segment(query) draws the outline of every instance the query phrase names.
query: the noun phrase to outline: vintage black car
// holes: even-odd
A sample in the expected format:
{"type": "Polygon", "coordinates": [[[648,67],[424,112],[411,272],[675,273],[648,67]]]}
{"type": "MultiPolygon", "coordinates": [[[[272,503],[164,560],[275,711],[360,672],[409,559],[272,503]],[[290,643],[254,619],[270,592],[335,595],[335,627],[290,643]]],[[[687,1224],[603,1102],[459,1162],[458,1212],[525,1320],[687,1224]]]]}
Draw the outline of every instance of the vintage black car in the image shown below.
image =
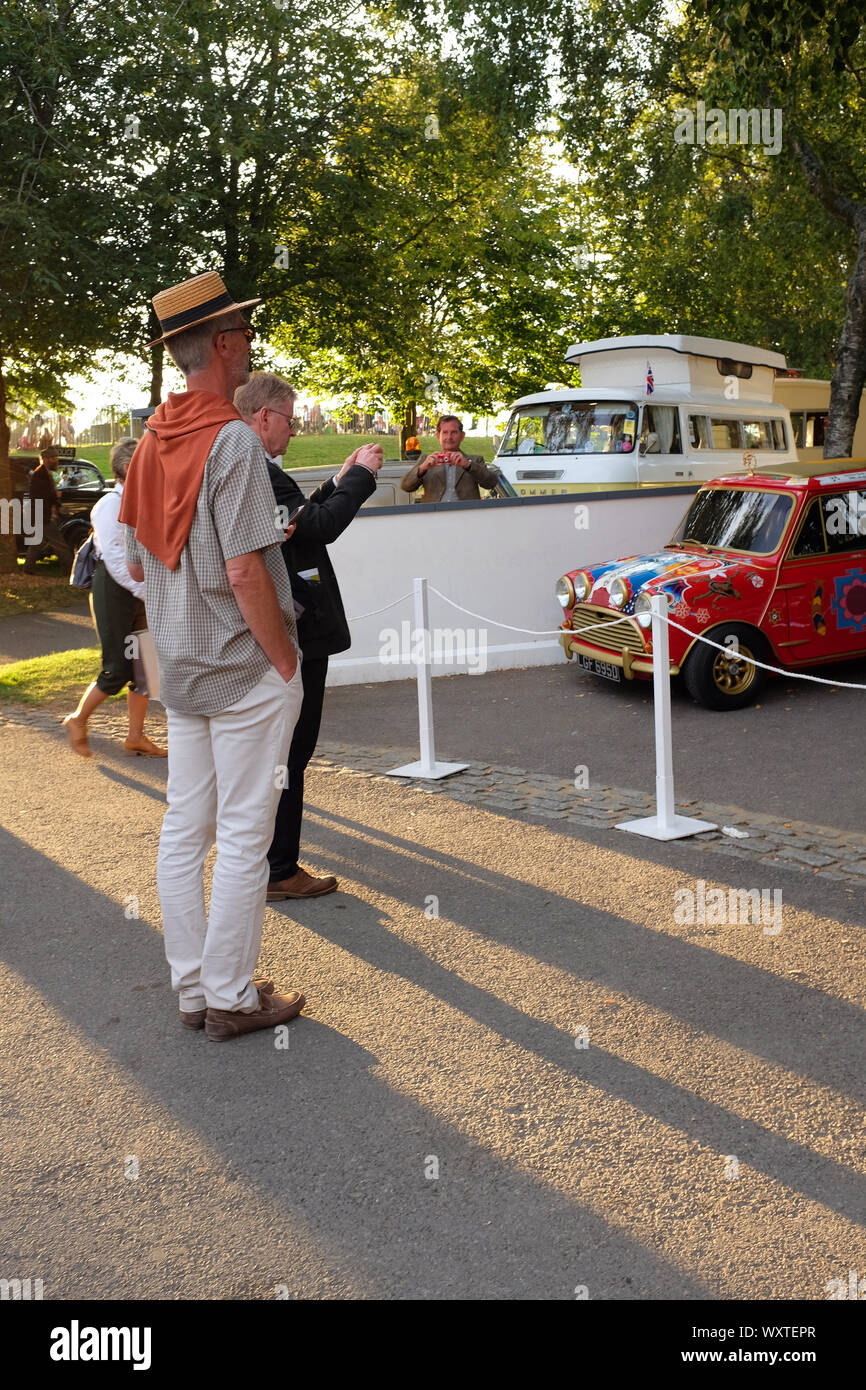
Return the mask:
{"type": "MultiPolygon", "coordinates": [[[[98,467],[88,460],[76,458],[72,449],[65,449],[52,476],[61,502],[60,531],[64,538],[73,549],[77,549],[88,535],[90,528],[89,518],[92,507],[106,492],[113,488],[113,482],[106,481],[98,467]]],[[[13,496],[23,501],[29,497],[30,474],[39,462],[38,456],[31,454],[17,454],[10,456],[13,496]]],[[[47,543],[40,551],[40,558],[54,554],[47,543]]],[[[19,553],[25,554],[24,540],[18,536],[17,541],[19,553]]]]}

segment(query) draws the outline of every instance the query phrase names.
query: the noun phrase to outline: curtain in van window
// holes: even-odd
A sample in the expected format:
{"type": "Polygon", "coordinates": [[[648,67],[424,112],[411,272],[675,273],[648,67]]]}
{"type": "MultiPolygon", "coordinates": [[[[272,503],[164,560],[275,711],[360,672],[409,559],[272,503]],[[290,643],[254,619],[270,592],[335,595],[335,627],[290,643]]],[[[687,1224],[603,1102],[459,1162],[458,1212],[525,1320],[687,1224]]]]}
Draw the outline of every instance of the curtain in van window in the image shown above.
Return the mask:
{"type": "Polygon", "coordinates": [[[668,454],[671,450],[676,422],[675,408],[667,406],[655,406],[651,408],[652,413],[651,428],[657,433],[659,444],[659,453],[668,454]]]}

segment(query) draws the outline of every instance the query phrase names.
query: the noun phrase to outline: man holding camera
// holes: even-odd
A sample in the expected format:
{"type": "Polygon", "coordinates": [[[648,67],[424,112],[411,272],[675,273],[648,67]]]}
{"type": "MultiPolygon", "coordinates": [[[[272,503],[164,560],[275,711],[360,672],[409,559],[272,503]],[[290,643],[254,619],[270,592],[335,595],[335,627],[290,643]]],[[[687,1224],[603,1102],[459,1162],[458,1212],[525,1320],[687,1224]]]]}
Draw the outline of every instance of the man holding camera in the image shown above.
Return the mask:
{"type": "Polygon", "coordinates": [[[347,458],[340,471],[306,499],[295,481],[276,462],[298,430],[294,413],[294,392],[290,384],[272,373],[255,373],[235,392],[234,406],[263,443],[276,502],[285,510],[282,518],[292,529],[282,549],[296,603],[298,640],[302,653],[303,702],[288,757],[288,784],[281,793],[269,856],[270,874],[267,895],[268,902],[315,897],[334,891],[338,885],[335,876],[314,877],[298,865],[306,767],[314,752],[319,733],[329,656],[348,649],[351,640],[337,581],[326,547],[343,532],[376,487],[376,474],[384,462],[381,444],[364,445],[347,458]],[[293,522],[292,514],[302,508],[293,522]]]}
{"type": "Polygon", "coordinates": [[[422,503],[449,502],[480,499],[480,487],[492,489],[498,481],[498,473],[488,468],[481,455],[467,456],[462,451],[462,442],[465,436],[460,419],[452,414],[440,417],[436,430],[439,450],[423,458],[401,478],[401,489],[411,493],[423,486],[422,503]]]}

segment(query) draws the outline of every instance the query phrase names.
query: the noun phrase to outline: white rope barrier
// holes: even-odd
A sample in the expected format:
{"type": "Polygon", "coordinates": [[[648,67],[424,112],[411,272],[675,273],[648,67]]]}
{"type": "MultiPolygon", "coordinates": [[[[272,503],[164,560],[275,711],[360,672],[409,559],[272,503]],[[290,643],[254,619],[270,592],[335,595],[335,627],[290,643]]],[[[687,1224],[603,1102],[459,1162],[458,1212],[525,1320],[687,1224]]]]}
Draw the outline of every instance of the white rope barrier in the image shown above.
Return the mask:
{"type": "Polygon", "coordinates": [[[695,634],[666,615],[661,613],[662,620],[669,625],[677,628],[689,636],[694,636],[700,641],[725,653],[729,656],[773,673],[794,679],[800,679],[841,688],[866,690],[866,684],[853,683],[827,679],[766,664],[742,652],[715,642],[701,634],[695,634]]]}
{"type": "Polygon", "coordinates": [[[433,586],[429,585],[429,590],[458,611],[462,612],[480,621],[512,631],[529,635],[559,635],[561,629],[551,630],[532,630],[514,626],[479,614],[467,609],[445,595],[433,586]]]}
{"type": "Polygon", "coordinates": [[[375,616],[387,611],[408,599],[412,597],[411,591],[383,607],[364,614],[357,615],[347,618],[347,622],[356,622],[370,617],[375,616]]]}
{"type": "MultiPolygon", "coordinates": [[[[655,741],[656,755],[656,815],[618,824],[615,828],[665,841],[715,829],[716,824],[678,815],[675,809],[671,715],[671,684],[668,628],[672,627],[734,659],[749,664],[773,674],[844,689],[866,690],[866,684],[836,681],[776,667],[688,629],[668,615],[666,595],[656,592],[651,597],[655,741]]],[[[485,616],[464,607],[421,578],[415,578],[413,591],[416,640],[421,639],[415,659],[419,712],[420,761],[391,770],[388,775],[435,780],[466,768],[469,764],[437,762],[435,754],[432,702],[432,643],[428,620],[428,590],[454,609],[483,623],[525,635],[562,637],[565,632],[580,641],[586,634],[602,629],[608,632],[618,624],[634,622],[633,616],[622,614],[576,630],[560,627],[548,630],[526,629],[485,616]]],[[[353,616],[347,621],[354,622],[386,612],[413,596],[408,593],[367,614],[353,616]]]]}

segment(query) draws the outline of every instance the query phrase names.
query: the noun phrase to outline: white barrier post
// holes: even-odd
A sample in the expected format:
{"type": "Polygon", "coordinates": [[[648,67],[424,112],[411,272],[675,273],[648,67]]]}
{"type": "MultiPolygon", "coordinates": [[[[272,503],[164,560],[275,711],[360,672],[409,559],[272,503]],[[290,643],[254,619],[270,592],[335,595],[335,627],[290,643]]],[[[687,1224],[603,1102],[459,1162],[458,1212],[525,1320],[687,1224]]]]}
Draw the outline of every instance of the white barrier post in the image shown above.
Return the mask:
{"type": "Polygon", "coordinates": [[[427,579],[415,577],[414,582],[414,605],[415,627],[413,642],[417,651],[420,642],[420,652],[416,660],[416,672],[418,696],[420,745],[421,757],[420,761],[390,770],[386,775],[438,780],[469,767],[467,763],[436,762],[432,705],[432,642],[428,619],[427,579]]]}
{"type": "Polygon", "coordinates": [[[671,840],[718,828],[714,823],[677,815],[675,811],[670,688],[669,634],[667,625],[662,616],[666,611],[666,597],[657,593],[651,596],[652,620],[654,709],[656,760],[656,815],[618,824],[615,828],[660,840],[671,840]]]}

